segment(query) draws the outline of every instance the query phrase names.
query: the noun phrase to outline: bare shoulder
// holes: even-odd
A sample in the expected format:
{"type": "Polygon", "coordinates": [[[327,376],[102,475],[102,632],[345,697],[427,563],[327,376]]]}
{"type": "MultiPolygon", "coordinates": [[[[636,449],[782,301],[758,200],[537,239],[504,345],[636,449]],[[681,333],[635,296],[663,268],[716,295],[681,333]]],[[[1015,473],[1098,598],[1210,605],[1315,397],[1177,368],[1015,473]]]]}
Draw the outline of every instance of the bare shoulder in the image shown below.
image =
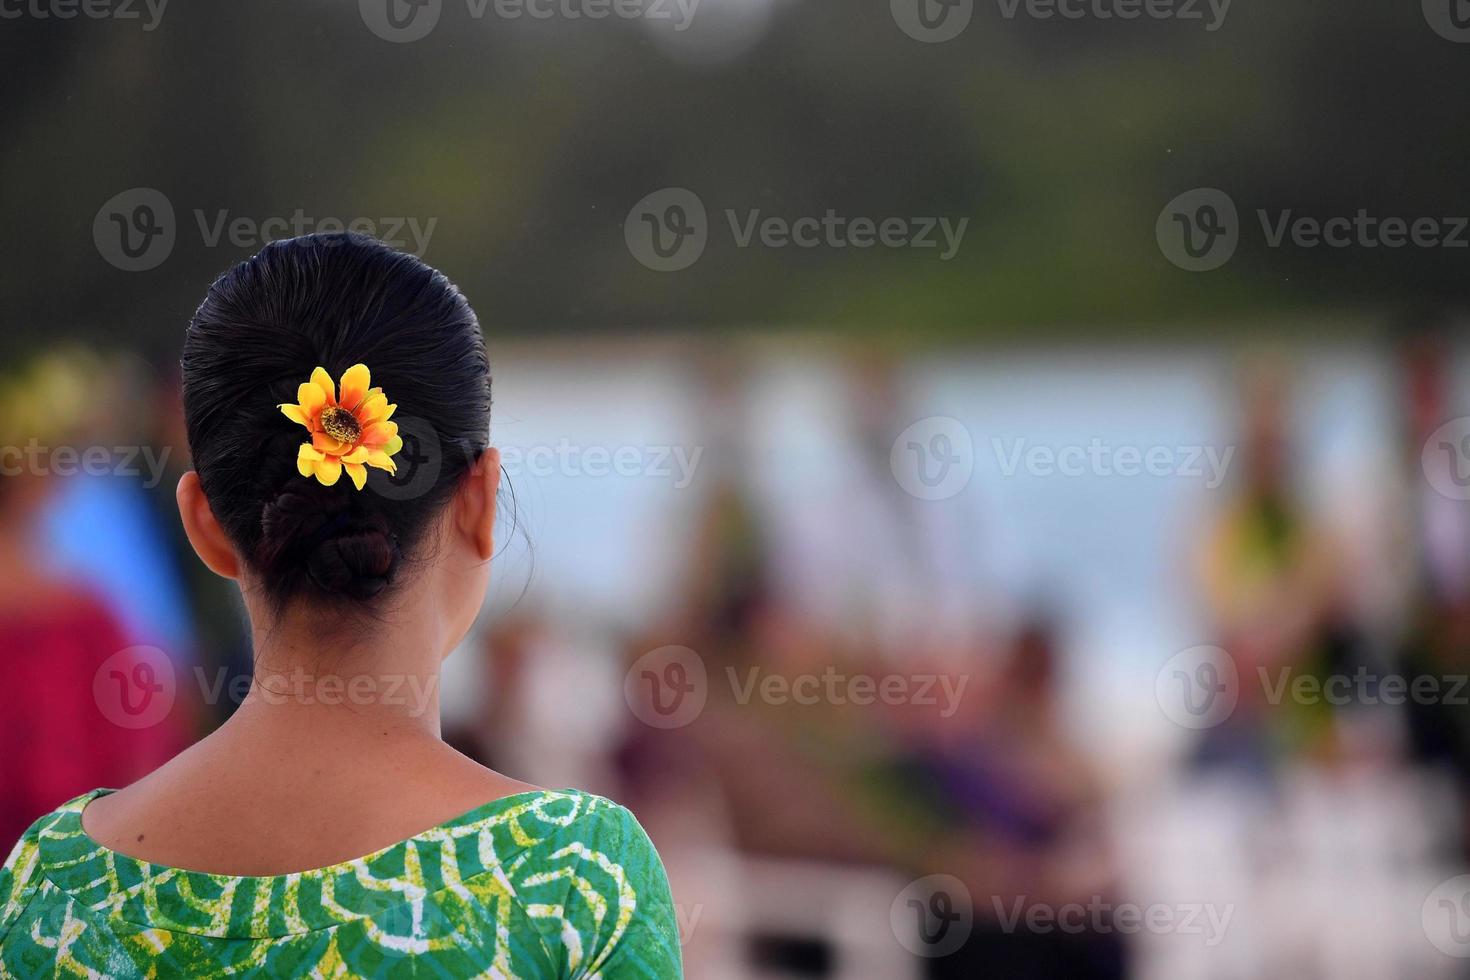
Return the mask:
{"type": "Polygon", "coordinates": [[[547,792],[546,788],[515,779],[495,771],[446,745],[443,760],[429,776],[447,805],[460,807],[459,813],[501,798],[524,793],[547,792]]]}
{"type": "Polygon", "coordinates": [[[486,768],[441,742],[385,746],[369,757],[345,758],[336,763],[308,750],[293,757],[251,758],[232,752],[224,758],[206,739],[137,783],[93,800],[83,812],[83,829],[100,845],[160,865],[237,876],[275,875],[312,869],[355,859],[421,833],[500,798],[543,789],[486,768]]]}

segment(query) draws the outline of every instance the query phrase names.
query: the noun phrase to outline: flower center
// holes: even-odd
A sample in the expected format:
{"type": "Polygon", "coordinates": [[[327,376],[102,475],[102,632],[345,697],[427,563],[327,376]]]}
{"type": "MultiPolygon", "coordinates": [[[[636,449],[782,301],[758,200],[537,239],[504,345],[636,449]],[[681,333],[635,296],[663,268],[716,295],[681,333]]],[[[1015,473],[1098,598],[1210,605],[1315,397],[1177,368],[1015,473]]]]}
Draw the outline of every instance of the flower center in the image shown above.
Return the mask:
{"type": "Polygon", "coordinates": [[[323,430],[332,438],[343,443],[355,443],[361,434],[361,427],[352,413],[339,407],[328,407],[323,410],[320,417],[320,423],[323,430]]]}

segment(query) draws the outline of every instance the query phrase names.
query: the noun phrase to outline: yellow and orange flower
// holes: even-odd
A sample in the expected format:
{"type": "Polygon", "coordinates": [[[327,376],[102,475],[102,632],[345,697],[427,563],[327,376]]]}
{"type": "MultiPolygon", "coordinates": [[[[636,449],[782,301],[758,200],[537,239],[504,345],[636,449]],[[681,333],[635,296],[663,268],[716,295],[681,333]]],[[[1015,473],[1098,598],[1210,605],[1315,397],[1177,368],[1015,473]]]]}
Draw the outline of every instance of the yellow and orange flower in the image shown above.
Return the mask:
{"type": "Polygon", "coordinates": [[[397,406],[389,403],[381,388],[372,388],[369,369],[364,364],[355,364],[341,376],[340,393],[323,367],[315,368],[310,381],[298,387],[298,404],[282,404],[278,407],[290,419],[306,427],[311,436],[311,442],[300,445],[297,462],[299,472],[306,477],[314,476],[324,486],[336,485],[344,469],[359,491],[365,486],[367,465],[396,474],[396,465],[391,457],[402,449],[397,423],[390,421],[397,406]]]}

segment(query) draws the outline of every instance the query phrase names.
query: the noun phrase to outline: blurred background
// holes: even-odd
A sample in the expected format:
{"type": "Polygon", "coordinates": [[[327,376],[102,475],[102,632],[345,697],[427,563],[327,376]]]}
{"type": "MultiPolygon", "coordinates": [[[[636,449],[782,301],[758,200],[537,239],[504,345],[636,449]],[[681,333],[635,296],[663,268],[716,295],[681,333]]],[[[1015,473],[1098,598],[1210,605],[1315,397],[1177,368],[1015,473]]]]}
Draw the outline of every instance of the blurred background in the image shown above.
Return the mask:
{"type": "MultiPolygon", "coordinates": [[[[1470,63],[1470,12],[1460,0],[1391,5],[1359,0],[379,0],[174,6],[165,0],[0,0],[0,196],[0,837],[90,787],[125,785],[228,717],[250,672],[249,638],[237,596],[186,550],[172,492],[188,461],[176,386],[183,328],[212,278],[271,239],[352,227],[421,256],[460,284],[482,317],[496,379],[492,439],[506,455],[503,545],[485,614],[444,678],[445,736],[511,777],[608,794],[634,809],[668,864],[690,978],[1429,978],[1470,976],[1470,366],[1465,354],[1469,130],[1457,91],[1470,63]]],[[[440,448],[408,431],[406,481],[440,448]]]]}

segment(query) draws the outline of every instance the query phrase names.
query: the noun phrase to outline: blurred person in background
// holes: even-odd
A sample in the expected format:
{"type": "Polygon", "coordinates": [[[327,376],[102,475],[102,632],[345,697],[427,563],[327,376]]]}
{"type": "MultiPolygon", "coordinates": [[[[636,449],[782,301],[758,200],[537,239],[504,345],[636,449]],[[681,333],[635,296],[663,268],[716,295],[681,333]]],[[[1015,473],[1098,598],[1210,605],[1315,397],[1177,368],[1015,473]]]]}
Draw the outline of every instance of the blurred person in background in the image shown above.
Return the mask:
{"type": "Polygon", "coordinates": [[[1261,360],[1246,373],[1241,391],[1243,479],[1205,534],[1199,560],[1200,592],[1208,622],[1235,664],[1240,684],[1240,703],[1226,721],[1205,731],[1195,760],[1202,766],[1224,766],[1271,780],[1278,776],[1281,762],[1303,753],[1330,753],[1334,735],[1329,704],[1298,704],[1288,697],[1271,705],[1266,684],[1307,675],[1320,681],[1351,667],[1359,651],[1357,634],[1342,605],[1333,538],[1300,497],[1292,465],[1295,460],[1289,429],[1289,389],[1283,364],[1261,360]]]}
{"type": "MultiPolygon", "coordinates": [[[[1404,464],[1413,477],[1411,543],[1415,566],[1410,577],[1413,584],[1408,620],[1401,642],[1401,671],[1409,678],[1431,678],[1443,685],[1470,674],[1470,502],[1440,489],[1466,485],[1463,448],[1451,442],[1456,433],[1439,431],[1455,417],[1451,369],[1454,363],[1443,337],[1432,326],[1416,330],[1402,345],[1400,362],[1403,405],[1404,464]],[[1425,468],[1433,470],[1433,479],[1423,479],[1425,468]]],[[[1470,718],[1459,698],[1447,697],[1435,699],[1409,698],[1406,702],[1410,754],[1414,761],[1452,777],[1460,803],[1462,859],[1470,860],[1470,718]]]]}
{"type": "Polygon", "coordinates": [[[70,484],[78,480],[124,483],[124,475],[80,475],[77,468],[101,421],[120,407],[110,396],[104,361],[75,350],[42,356],[0,384],[0,630],[0,837],[12,842],[36,817],[95,785],[129,783],[155,767],[183,745],[183,733],[175,721],[135,728],[120,725],[103,711],[114,679],[153,669],[152,660],[134,646],[144,639],[132,634],[73,563],[59,560],[48,533],[70,484]]]}
{"type": "Polygon", "coordinates": [[[1058,622],[1049,614],[1033,613],[1001,648],[998,665],[981,675],[984,658],[976,656],[963,674],[950,666],[951,676],[975,683],[952,718],[916,705],[894,706],[885,717],[886,752],[869,757],[860,799],[874,819],[887,825],[898,846],[889,857],[915,875],[951,874],[963,881],[974,903],[975,932],[962,949],[928,963],[929,976],[939,978],[981,976],[1018,980],[1033,977],[1115,978],[1125,976],[1126,951],[1117,932],[1106,927],[1034,932],[1005,925],[1015,907],[1049,907],[1117,900],[1117,872],[1104,827],[1105,790],[1094,766],[1067,729],[1058,690],[1058,622]]]}

